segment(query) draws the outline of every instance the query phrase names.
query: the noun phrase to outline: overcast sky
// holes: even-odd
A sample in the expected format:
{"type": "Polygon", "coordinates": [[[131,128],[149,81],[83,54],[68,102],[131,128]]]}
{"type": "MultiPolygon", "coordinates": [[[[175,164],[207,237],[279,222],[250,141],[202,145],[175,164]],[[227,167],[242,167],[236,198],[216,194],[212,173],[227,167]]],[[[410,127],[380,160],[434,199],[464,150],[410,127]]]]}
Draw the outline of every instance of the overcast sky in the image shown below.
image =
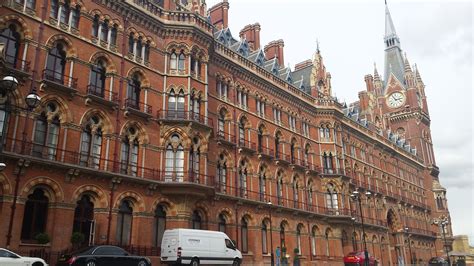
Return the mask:
{"type": "MultiPolygon", "coordinates": [[[[471,244],[474,244],[474,188],[472,142],[473,109],[472,104],[473,74],[473,5],[471,1],[403,1],[388,0],[388,4],[401,45],[411,64],[417,64],[424,82],[431,119],[432,137],[442,185],[448,189],[448,202],[453,224],[454,234],[469,234],[471,244]]],[[[233,36],[238,38],[239,31],[247,24],[259,22],[261,26],[261,47],[273,40],[283,39],[285,43],[285,65],[289,63],[293,70],[295,64],[310,58],[315,51],[317,38],[327,70],[331,72],[333,93],[339,98],[351,102],[357,100],[358,92],[365,89],[364,75],[373,73],[373,63],[377,64],[379,73],[383,74],[384,59],[384,14],[385,8],[383,0],[348,1],[334,0],[230,0],[229,25],[233,36]]],[[[206,0],[209,8],[221,0],[206,0]]]]}

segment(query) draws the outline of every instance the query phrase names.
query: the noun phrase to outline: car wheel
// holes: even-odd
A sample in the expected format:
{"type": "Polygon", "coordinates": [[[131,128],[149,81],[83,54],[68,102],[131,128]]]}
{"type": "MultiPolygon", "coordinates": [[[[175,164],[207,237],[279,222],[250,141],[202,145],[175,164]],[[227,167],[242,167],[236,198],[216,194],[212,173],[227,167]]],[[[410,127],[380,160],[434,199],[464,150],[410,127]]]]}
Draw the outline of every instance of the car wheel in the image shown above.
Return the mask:
{"type": "Polygon", "coordinates": [[[31,265],[33,266],[43,266],[45,265],[41,262],[36,262],[31,265]]]}
{"type": "Polygon", "coordinates": [[[234,259],[232,266],[240,266],[240,262],[239,259],[234,259]]]}
{"type": "Polygon", "coordinates": [[[192,259],[192,260],[190,264],[192,266],[199,266],[200,264],[199,265],[199,260],[196,258],[192,259]]]}
{"type": "Polygon", "coordinates": [[[96,262],[94,261],[88,261],[86,264],[86,266],[96,266],[96,262]]]}
{"type": "Polygon", "coordinates": [[[138,266],[148,266],[148,263],[146,261],[142,260],[138,262],[138,266]]]}

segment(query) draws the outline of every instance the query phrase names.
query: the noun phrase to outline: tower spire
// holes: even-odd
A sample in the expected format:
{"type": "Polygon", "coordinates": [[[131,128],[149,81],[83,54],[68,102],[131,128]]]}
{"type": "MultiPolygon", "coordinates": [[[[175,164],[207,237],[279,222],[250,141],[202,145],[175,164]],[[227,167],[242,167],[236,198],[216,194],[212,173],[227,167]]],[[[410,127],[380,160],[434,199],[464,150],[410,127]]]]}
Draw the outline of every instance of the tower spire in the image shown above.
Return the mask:
{"type": "Polygon", "coordinates": [[[384,82],[387,83],[390,76],[392,73],[400,82],[400,83],[404,84],[404,74],[405,70],[404,63],[404,57],[403,59],[399,38],[396,32],[390,11],[385,1],[385,34],[384,38],[385,46],[385,61],[384,78],[384,82]]]}

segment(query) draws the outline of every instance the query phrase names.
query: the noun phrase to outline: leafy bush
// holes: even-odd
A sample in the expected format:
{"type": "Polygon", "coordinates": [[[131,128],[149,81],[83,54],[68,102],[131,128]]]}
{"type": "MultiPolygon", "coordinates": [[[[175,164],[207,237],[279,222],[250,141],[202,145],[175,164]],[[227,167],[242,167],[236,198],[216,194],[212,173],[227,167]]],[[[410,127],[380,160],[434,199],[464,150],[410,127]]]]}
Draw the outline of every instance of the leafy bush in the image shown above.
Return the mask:
{"type": "Polygon", "coordinates": [[[77,245],[78,246],[84,242],[85,241],[85,237],[83,233],[79,232],[73,232],[72,236],[71,237],[71,242],[73,245],[77,245]]]}
{"type": "Polygon", "coordinates": [[[35,236],[35,240],[39,243],[37,244],[48,244],[50,242],[50,238],[48,234],[46,233],[39,233],[35,236]]]}

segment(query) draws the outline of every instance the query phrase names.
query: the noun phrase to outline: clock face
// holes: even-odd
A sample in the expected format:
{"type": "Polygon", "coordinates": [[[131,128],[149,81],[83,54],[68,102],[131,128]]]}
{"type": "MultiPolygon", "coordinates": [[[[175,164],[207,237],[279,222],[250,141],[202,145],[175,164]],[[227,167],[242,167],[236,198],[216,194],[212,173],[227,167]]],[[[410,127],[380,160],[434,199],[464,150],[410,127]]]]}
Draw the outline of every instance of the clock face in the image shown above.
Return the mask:
{"type": "Polygon", "coordinates": [[[389,106],[393,108],[397,108],[403,105],[405,101],[405,96],[403,93],[399,92],[394,92],[388,97],[387,102],[389,106]]]}

